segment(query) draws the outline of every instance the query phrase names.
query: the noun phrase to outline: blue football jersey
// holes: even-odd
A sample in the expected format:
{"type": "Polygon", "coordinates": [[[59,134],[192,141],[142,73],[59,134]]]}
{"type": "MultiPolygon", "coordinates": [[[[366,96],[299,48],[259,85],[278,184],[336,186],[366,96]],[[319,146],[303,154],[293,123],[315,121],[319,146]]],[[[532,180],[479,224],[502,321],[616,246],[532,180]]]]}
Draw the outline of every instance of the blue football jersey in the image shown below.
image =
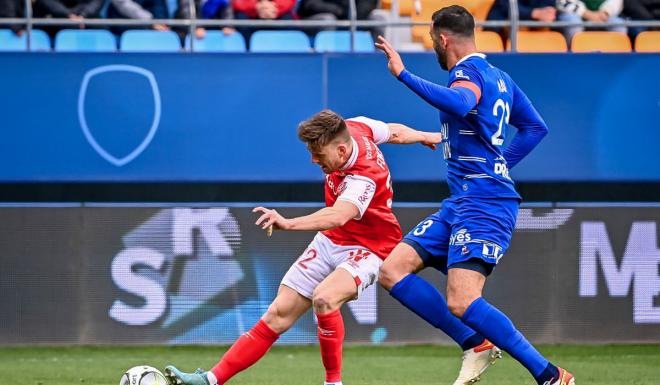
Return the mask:
{"type": "Polygon", "coordinates": [[[507,163],[503,156],[505,133],[511,114],[516,108],[517,99],[528,101],[508,74],[488,63],[483,54],[474,53],[460,60],[449,73],[448,86],[460,80],[470,81],[481,89],[481,96],[477,106],[464,117],[440,111],[441,130],[443,135],[443,154],[448,166],[448,183],[452,196],[493,197],[520,198],[509,175],[507,163]]]}

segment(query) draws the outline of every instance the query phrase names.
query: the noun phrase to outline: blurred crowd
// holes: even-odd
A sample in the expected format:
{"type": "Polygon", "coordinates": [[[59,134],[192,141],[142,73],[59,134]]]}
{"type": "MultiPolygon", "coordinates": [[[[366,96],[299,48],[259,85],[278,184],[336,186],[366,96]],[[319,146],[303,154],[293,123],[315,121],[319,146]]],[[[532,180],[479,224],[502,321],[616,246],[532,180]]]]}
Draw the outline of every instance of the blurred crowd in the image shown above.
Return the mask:
{"type": "MultiPolygon", "coordinates": [[[[311,20],[348,20],[349,12],[349,0],[0,0],[0,18],[19,18],[25,15],[26,1],[32,1],[33,16],[40,18],[62,18],[78,21],[78,28],[86,28],[85,20],[90,18],[133,19],[147,20],[156,19],[192,19],[193,6],[197,19],[231,19],[292,20],[296,19],[311,20]]],[[[584,21],[599,23],[627,20],[660,20],[660,0],[518,0],[520,20],[534,20],[546,22],[559,21],[579,22],[584,21]]],[[[383,8],[379,0],[356,0],[357,20],[372,20],[387,21],[392,18],[390,11],[383,8]]],[[[495,0],[488,13],[487,20],[504,20],[509,18],[509,0],[495,0]]],[[[222,29],[225,34],[242,33],[247,41],[255,28],[233,28],[228,26],[222,29]]],[[[574,34],[585,29],[581,24],[559,29],[569,42],[574,34]]],[[[602,29],[627,32],[633,36],[645,28],[629,28],[620,25],[603,27],[602,29]]],[[[151,28],[159,31],[172,30],[166,24],[155,24],[151,28]]],[[[202,39],[207,31],[203,28],[197,28],[195,34],[202,39]]],[[[112,27],[112,32],[119,34],[128,27],[112,27]]],[[[65,27],[50,27],[45,29],[52,34],[65,27]]],[[[15,25],[10,27],[19,35],[24,27],[15,25]]],[[[371,31],[375,35],[384,32],[380,28],[371,31]]],[[[502,34],[506,34],[506,29],[494,29],[502,34]]],[[[181,26],[179,33],[183,35],[187,30],[181,26]]],[[[425,1],[426,7],[433,2],[425,1]]]]}

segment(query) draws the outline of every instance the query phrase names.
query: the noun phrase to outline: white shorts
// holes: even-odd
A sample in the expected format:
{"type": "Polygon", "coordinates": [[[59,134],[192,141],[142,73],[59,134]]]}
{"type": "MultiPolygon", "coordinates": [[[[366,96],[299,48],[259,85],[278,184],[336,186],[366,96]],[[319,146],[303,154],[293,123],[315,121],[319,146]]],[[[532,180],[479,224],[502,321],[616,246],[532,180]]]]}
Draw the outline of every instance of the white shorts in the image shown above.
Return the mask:
{"type": "Polygon", "coordinates": [[[357,285],[357,294],[354,299],[358,298],[365,289],[376,282],[380,267],[383,262],[378,256],[368,249],[361,246],[340,246],[333,243],[326,236],[319,232],[301,256],[290,268],[282,280],[281,284],[291,288],[308,299],[312,299],[314,289],[328,276],[338,268],[344,269],[352,275],[357,285]]]}

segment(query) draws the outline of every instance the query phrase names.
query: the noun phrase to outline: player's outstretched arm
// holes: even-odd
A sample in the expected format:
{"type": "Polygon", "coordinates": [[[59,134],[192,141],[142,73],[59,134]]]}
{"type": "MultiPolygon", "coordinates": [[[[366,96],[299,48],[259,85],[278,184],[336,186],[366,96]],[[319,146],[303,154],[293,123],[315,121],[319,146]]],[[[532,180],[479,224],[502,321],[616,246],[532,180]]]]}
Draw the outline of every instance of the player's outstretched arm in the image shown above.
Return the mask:
{"type": "Polygon", "coordinates": [[[402,60],[398,53],[384,37],[379,36],[376,47],[385,53],[388,59],[388,67],[391,73],[409,88],[434,107],[448,113],[454,114],[460,116],[465,116],[477,105],[479,98],[472,89],[460,86],[448,88],[434,83],[417,76],[406,70],[402,60]]]}
{"type": "Polygon", "coordinates": [[[390,134],[389,140],[386,142],[393,144],[412,144],[419,143],[428,147],[435,151],[436,145],[442,143],[442,135],[438,132],[427,132],[419,131],[402,124],[396,123],[388,123],[390,134]]]}
{"type": "Polygon", "coordinates": [[[252,211],[263,213],[255,223],[266,231],[271,225],[275,229],[279,230],[298,231],[322,231],[332,229],[343,225],[350,220],[355,218],[360,215],[359,209],[353,204],[344,200],[337,200],[335,204],[331,207],[327,207],[305,216],[290,218],[285,218],[275,210],[264,208],[266,207],[257,207],[252,211]]]}

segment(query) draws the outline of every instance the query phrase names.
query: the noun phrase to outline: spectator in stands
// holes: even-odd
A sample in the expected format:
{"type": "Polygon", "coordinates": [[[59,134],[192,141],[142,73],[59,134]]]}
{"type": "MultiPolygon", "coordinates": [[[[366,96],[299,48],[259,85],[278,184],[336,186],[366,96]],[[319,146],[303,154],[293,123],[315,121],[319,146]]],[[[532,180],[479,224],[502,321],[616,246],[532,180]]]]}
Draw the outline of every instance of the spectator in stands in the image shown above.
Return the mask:
{"type": "MultiPolygon", "coordinates": [[[[556,20],[557,14],[557,10],[555,6],[556,0],[519,0],[518,2],[519,16],[520,20],[531,20],[545,22],[552,22],[556,20]]],[[[510,18],[509,9],[509,0],[495,0],[486,20],[507,20],[510,18]]]]}
{"type": "MultiPolygon", "coordinates": [[[[294,8],[296,4],[296,0],[232,0],[233,11],[235,19],[243,20],[248,19],[277,20],[290,20],[295,19],[294,8]]],[[[250,27],[242,27],[236,29],[244,35],[246,41],[249,42],[251,34],[257,29],[250,27]]],[[[258,28],[261,29],[268,29],[266,28],[258,28]]]]}
{"type": "MultiPolygon", "coordinates": [[[[112,0],[108,9],[108,18],[149,20],[154,19],[168,19],[169,16],[165,0],[112,0]]],[[[158,31],[166,31],[170,30],[169,26],[162,24],[155,24],[152,28],[158,31]]],[[[130,28],[123,27],[111,29],[118,34],[130,28]]]]}
{"type": "MultiPolygon", "coordinates": [[[[233,11],[230,0],[202,0],[201,3],[196,0],[196,14],[198,19],[233,19],[233,11]]],[[[180,19],[187,19],[191,18],[190,11],[190,0],[179,0],[179,7],[176,13],[176,17],[180,19]]],[[[206,32],[206,28],[198,27],[195,32],[197,39],[204,39],[206,32]]],[[[229,35],[237,31],[231,27],[223,27],[223,31],[225,35],[229,35]]]]}
{"type": "MultiPolygon", "coordinates": [[[[0,0],[0,18],[22,18],[24,14],[24,1],[20,0],[0,0]]],[[[15,33],[20,36],[23,32],[24,27],[20,25],[10,25],[6,28],[9,28],[15,33]]],[[[2,25],[1,20],[0,21],[0,25],[2,25]]]]}
{"type": "Polygon", "coordinates": [[[81,22],[76,26],[70,25],[65,27],[61,26],[44,26],[40,28],[49,34],[53,38],[59,30],[78,28],[85,29],[84,20],[87,18],[96,18],[100,17],[101,8],[103,7],[104,0],[37,0],[34,4],[34,17],[64,18],[81,22]]]}
{"type": "MultiPolygon", "coordinates": [[[[624,0],[624,7],[622,15],[627,18],[633,20],[660,20],[660,0],[624,0]]],[[[645,27],[634,27],[630,29],[630,36],[635,37],[638,33],[648,29],[645,27]]]]}
{"type": "MultiPolygon", "coordinates": [[[[619,16],[623,8],[623,0],[557,0],[557,7],[560,12],[558,19],[562,21],[580,22],[584,20],[598,23],[611,22],[620,22],[624,20],[619,16]]],[[[565,27],[563,32],[569,44],[574,34],[585,29],[583,26],[574,26],[570,27],[565,27]]],[[[627,32],[626,26],[609,26],[604,28],[610,31],[627,32]]]]}
{"type": "MultiPolygon", "coordinates": [[[[349,0],[302,0],[298,12],[299,16],[304,19],[317,20],[346,20],[350,18],[349,0]]],[[[382,9],[378,9],[379,0],[356,0],[356,18],[359,20],[368,20],[381,21],[385,22],[389,20],[389,12],[382,9]]],[[[385,35],[384,27],[380,27],[372,29],[372,34],[375,40],[378,35],[385,35]]]]}
{"type": "Polygon", "coordinates": [[[34,16],[39,17],[68,18],[72,20],[81,21],[81,27],[82,25],[82,21],[86,18],[99,18],[101,10],[103,6],[104,0],[36,0],[34,7],[34,16]]]}

